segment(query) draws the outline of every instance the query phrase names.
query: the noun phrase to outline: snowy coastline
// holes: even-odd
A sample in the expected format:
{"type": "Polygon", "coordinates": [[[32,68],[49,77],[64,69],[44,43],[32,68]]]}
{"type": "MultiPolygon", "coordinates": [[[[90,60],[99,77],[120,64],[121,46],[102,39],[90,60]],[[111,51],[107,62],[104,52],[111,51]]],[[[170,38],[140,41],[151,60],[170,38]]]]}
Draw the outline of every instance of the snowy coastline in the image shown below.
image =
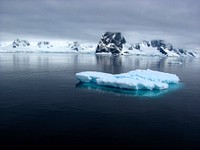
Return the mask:
{"type": "MultiPolygon", "coordinates": [[[[74,41],[76,42],[60,42],[48,41],[30,42],[25,40],[21,40],[17,39],[16,41],[10,42],[0,43],[0,53],[64,53],[85,54],[97,54],[96,50],[97,44],[93,43],[81,43],[74,41]]],[[[172,57],[191,57],[198,58],[200,54],[194,51],[189,51],[181,49],[170,49],[171,47],[170,46],[166,44],[168,47],[162,49],[163,51],[164,52],[159,51],[157,46],[156,48],[154,44],[150,45],[149,43],[151,42],[143,41],[141,43],[131,44],[127,43],[124,45],[120,55],[132,55],[151,56],[172,57]]],[[[102,55],[112,54],[108,52],[104,53],[103,51],[102,53],[98,53],[98,54],[102,55]]]]}

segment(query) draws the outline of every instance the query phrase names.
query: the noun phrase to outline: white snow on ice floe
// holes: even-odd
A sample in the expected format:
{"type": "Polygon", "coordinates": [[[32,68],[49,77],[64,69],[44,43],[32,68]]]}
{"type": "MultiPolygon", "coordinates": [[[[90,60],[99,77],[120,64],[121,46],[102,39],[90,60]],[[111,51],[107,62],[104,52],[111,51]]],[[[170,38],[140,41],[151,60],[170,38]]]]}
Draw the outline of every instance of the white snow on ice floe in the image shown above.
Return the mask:
{"type": "Polygon", "coordinates": [[[101,86],[107,86],[117,88],[135,90],[141,89],[152,90],[161,90],[169,88],[169,84],[174,84],[179,82],[180,81],[179,77],[174,74],[166,73],[157,71],[149,70],[151,69],[144,70],[137,70],[131,71],[127,73],[118,74],[114,74],[116,75],[101,72],[89,71],[82,72],[78,73],[76,73],[76,78],[81,82],[91,82],[101,86]]]}

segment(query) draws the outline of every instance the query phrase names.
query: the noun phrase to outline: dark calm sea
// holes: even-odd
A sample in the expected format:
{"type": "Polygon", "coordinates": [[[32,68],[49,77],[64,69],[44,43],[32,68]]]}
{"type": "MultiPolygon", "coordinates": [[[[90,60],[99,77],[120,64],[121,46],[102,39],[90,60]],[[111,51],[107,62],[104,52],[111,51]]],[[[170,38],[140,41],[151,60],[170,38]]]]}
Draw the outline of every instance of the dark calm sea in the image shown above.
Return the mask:
{"type": "Polygon", "coordinates": [[[125,56],[115,57],[104,55],[92,55],[86,54],[78,55],[74,54],[28,53],[0,53],[0,146],[15,147],[21,147],[29,149],[38,147],[51,148],[65,147],[64,149],[88,148],[97,149],[132,149],[136,148],[141,149],[189,149],[191,150],[200,148],[200,60],[189,58],[163,58],[155,57],[125,56]],[[75,73],[83,71],[100,71],[114,74],[127,72],[136,69],[151,69],[176,74],[180,77],[181,83],[174,87],[172,85],[169,90],[159,91],[130,91],[80,84],[75,77],[75,73]]]}

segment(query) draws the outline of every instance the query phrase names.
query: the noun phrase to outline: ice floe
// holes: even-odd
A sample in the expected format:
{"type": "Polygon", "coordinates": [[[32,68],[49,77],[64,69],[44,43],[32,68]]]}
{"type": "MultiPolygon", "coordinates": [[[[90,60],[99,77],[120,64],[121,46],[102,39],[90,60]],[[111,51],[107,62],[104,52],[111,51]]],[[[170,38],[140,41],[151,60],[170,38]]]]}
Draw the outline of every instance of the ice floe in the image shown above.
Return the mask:
{"type": "Polygon", "coordinates": [[[175,84],[179,82],[180,80],[178,76],[174,74],[166,73],[157,71],[149,70],[151,69],[144,70],[139,70],[139,69],[125,73],[119,74],[112,74],[100,72],[91,71],[87,71],[78,73],[76,73],[76,77],[80,82],[87,83],[89,82],[94,83],[100,86],[106,86],[116,88],[133,90],[137,90],[141,89],[146,90],[163,90],[168,88],[170,83],[171,84],[175,84]]]}

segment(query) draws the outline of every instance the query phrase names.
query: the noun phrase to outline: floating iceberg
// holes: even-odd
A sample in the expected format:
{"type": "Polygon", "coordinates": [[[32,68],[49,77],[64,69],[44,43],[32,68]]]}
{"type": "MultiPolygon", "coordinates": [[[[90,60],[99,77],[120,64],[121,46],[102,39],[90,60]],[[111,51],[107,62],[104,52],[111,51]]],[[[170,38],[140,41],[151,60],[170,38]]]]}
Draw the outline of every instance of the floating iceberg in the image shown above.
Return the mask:
{"type": "Polygon", "coordinates": [[[113,74],[104,73],[102,72],[88,71],[77,73],[76,74],[76,78],[81,82],[90,83],[88,82],[95,83],[101,86],[105,86],[123,89],[136,90],[142,89],[147,90],[161,90],[169,88],[169,84],[174,84],[179,82],[180,81],[179,77],[174,74],[166,73],[157,71],[149,70],[151,69],[144,70],[137,70],[131,71],[127,73],[117,74],[113,75],[113,74]]]}

